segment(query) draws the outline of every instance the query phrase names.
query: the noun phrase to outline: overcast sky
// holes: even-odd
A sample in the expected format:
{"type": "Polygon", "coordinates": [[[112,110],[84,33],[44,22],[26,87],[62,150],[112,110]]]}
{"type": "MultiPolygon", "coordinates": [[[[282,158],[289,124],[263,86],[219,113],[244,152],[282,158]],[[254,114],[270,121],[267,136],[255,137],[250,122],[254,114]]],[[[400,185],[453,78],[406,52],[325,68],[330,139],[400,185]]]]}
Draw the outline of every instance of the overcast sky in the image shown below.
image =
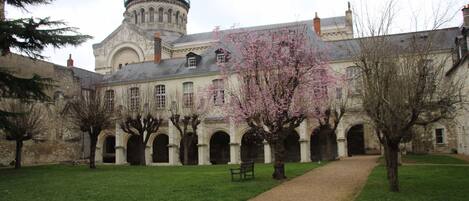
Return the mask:
{"type": "MultiPolygon", "coordinates": [[[[231,26],[241,27],[288,22],[312,19],[317,11],[320,18],[339,16],[343,16],[347,7],[347,0],[191,0],[191,6],[188,17],[188,33],[195,33],[212,31],[216,25],[228,30],[231,26]]],[[[78,27],[81,33],[91,35],[95,38],[77,47],[69,47],[61,49],[47,49],[44,53],[51,62],[65,66],[68,54],[72,54],[77,66],[94,72],[94,57],[92,49],[92,44],[100,42],[120,25],[123,19],[122,15],[125,10],[122,0],[56,0],[51,5],[28,7],[28,12],[7,6],[6,10],[8,18],[31,17],[50,17],[55,20],[64,20],[71,26],[78,27]]],[[[444,27],[458,26],[462,25],[462,15],[459,10],[469,1],[463,0],[399,0],[396,6],[398,13],[398,26],[394,28],[395,32],[407,32],[413,30],[412,16],[418,15],[420,19],[428,19],[432,17],[436,10],[451,6],[450,13],[456,16],[444,27]]],[[[382,5],[376,0],[351,0],[354,10],[362,10],[366,8],[372,13],[378,13],[382,5]]],[[[420,23],[429,20],[419,20],[420,23]]]]}

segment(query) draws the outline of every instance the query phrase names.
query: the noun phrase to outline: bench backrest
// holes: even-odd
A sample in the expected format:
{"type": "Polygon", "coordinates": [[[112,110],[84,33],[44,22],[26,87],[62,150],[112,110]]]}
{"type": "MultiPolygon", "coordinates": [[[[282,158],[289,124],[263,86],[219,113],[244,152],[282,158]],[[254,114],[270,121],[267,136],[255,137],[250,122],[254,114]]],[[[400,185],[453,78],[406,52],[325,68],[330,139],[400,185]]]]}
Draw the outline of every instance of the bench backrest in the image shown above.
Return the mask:
{"type": "Polygon", "coordinates": [[[254,162],[244,162],[246,163],[241,163],[241,164],[240,168],[244,170],[245,171],[252,171],[254,168],[254,162]]]}

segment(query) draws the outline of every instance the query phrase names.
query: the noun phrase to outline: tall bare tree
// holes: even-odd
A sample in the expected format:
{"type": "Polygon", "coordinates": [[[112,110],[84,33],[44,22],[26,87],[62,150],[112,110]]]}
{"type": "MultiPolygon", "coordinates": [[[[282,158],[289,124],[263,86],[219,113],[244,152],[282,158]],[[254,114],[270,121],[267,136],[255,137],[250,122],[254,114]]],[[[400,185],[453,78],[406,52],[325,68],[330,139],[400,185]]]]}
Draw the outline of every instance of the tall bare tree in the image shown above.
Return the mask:
{"type": "Polygon", "coordinates": [[[183,153],[181,162],[185,165],[189,165],[190,161],[189,154],[190,156],[190,151],[194,142],[197,142],[198,130],[199,126],[204,119],[208,111],[208,106],[211,99],[206,97],[204,92],[200,92],[195,95],[192,86],[192,89],[181,94],[177,92],[171,96],[170,114],[169,118],[171,122],[175,127],[180,135],[183,153]]]}
{"type": "Polygon", "coordinates": [[[95,155],[97,142],[99,134],[104,130],[112,128],[114,121],[112,110],[113,112],[113,108],[103,102],[102,98],[99,93],[97,94],[93,94],[90,96],[82,96],[78,99],[72,100],[66,105],[64,111],[67,115],[73,124],[83,132],[89,133],[90,141],[90,153],[89,166],[92,170],[96,168],[95,159],[95,155]]]}
{"type": "Polygon", "coordinates": [[[137,152],[138,156],[138,165],[146,165],[145,154],[145,149],[151,135],[158,132],[159,129],[164,120],[163,116],[165,111],[160,110],[157,107],[153,98],[149,95],[151,90],[147,90],[141,93],[140,88],[133,87],[129,89],[127,94],[124,99],[125,105],[122,110],[119,111],[120,119],[120,128],[125,132],[131,135],[136,137],[138,142],[137,152]],[[143,102],[143,105],[140,103],[143,102]]]}
{"type": "Polygon", "coordinates": [[[444,40],[443,35],[437,29],[443,25],[452,17],[448,11],[441,9],[438,13],[434,14],[435,18],[429,31],[408,33],[405,38],[393,36],[390,34],[395,23],[394,19],[396,15],[396,1],[388,0],[380,16],[362,15],[367,17],[357,20],[357,27],[360,38],[355,40],[355,64],[360,70],[360,83],[362,87],[360,93],[363,103],[363,108],[373,122],[376,127],[379,140],[384,149],[390,191],[399,192],[398,169],[398,161],[399,145],[405,140],[411,138],[413,134],[412,130],[417,125],[427,125],[445,119],[452,119],[459,104],[462,100],[461,94],[462,80],[445,80],[445,69],[450,63],[450,56],[437,53],[439,42],[444,40]]]}
{"type": "Polygon", "coordinates": [[[16,143],[15,165],[15,169],[21,169],[22,154],[22,150],[24,141],[31,140],[33,137],[38,135],[45,131],[45,129],[43,125],[44,121],[44,115],[39,105],[31,103],[25,103],[18,101],[12,101],[6,104],[7,110],[15,113],[15,115],[11,115],[6,118],[7,123],[4,131],[6,135],[6,139],[10,141],[15,141],[16,143]]]}

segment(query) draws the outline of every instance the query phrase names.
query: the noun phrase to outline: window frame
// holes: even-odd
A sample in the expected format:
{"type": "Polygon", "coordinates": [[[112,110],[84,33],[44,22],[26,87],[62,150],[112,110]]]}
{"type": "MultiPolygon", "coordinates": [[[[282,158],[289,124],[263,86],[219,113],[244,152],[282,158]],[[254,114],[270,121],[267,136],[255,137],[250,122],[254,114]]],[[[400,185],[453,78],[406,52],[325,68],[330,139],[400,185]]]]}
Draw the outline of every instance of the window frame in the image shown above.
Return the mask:
{"type": "Polygon", "coordinates": [[[183,85],[183,106],[184,108],[188,108],[193,107],[194,103],[194,83],[192,82],[184,82],[183,85]]]}
{"type": "Polygon", "coordinates": [[[129,110],[132,111],[138,111],[140,108],[140,92],[139,87],[133,87],[129,89],[129,110]],[[134,95],[134,90],[136,90],[136,92],[134,95]]]}
{"type": "Polygon", "coordinates": [[[213,81],[212,79],[213,91],[213,102],[215,106],[220,106],[225,104],[225,92],[224,83],[223,79],[214,79],[213,81]],[[221,100],[218,99],[220,98],[221,100]]]}
{"type": "Polygon", "coordinates": [[[439,145],[443,145],[446,144],[445,133],[445,129],[441,127],[439,127],[434,129],[435,139],[435,144],[439,145]],[[437,131],[441,131],[441,136],[439,137],[438,135],[439,132],[437,131]],[[439,142],[438,138],[442,138],[441,139],[441,142],[439,142]]]}
{"type": "Polygon", "coordinates": [[[219,65],[220,64],[226,63],[226,55],[223,53],[220,53],[216,54],[216,61],[219,65]]]}
{"type": "Polygon", "coordinates": [[[106,90],[104,94],[104,102],[105,108],[109,111],[113,111],[115,106],[115,91],[111,89],[107,90],[106,90]]]}
{"type": "Polygon", "coordinates": [[[192,69],[197,67],[197,59],[194,55],[193,57],[188,57],[187,60],[187,64],[188,68],[192,69]]]}
{"type": "Polygon", "coordinates": [[[161,85],[155,85],[155,99],[156,109],[159,110],[164,110],[166,107],[166,85],[159,84],[161,85]]]}

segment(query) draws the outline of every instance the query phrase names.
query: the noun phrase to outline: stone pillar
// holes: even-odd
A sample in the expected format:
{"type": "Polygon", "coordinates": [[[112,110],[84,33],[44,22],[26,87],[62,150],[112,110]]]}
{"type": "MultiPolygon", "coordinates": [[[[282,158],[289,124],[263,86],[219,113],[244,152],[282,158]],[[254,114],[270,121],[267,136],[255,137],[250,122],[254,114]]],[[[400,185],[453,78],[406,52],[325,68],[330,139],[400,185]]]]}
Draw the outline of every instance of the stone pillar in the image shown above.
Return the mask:
{"type": "Polygon", "coordinates": [[[169,150],[169,165],[182,165],[179,158],[179,149],[180,141],[179,132],[178,134],[174,127],[174,126],[170,120],[168,123],[168,130],[169,142],[168,146],[169,150]]]}
{"type": "Polygon", "coordinates": [[[307,120],[304,120],[301,124],[299,128],[299,132],[300,138],[299,142],[300,144],[301,162],[304,163],[311,162],[310,150],[310,141],[307,129],[307,120]]]}
{"type": "Polygon", "coordinates": [[[233,120],[230,120],[229,125],[230,144],[230,160],[229,164],[240,164],[241,160],[240,148],[240,144],[241,143],[237,142],[236,137],[237,131],[236,126],[233,120]]]}
{"type": "Polygon", "coordinates": [[[263,145],[264,143],[264,163],[268,164],[272,163],[273,159],[272,152],[272,150],[268,142],[264,140],[263,145]]]}
{"type": "Polygon", "coordinates": [[[198,145],[197,143],[198,149],[198,164],[201,165],[210,165],[210,158],[209,147],[206,141],[207,141],[206,138],[207,134],[205,130],[205,126],[202,122],[198,127],[198,145]]]}
{"type": "Polygon", "coordinates": [[[117,123],[116,124],[116,135],[115,140],[116,138],[116,143],[115,152],[116,150],[115,157],[115,163],[118,165],[126,164],[127,163],[126,150],[126,146],[124,143],[124,139],[126,134],[122,131],[117,123]]]}
{"type": "Polygon", "coordinates": [[[148,145],[146,145],[145,152],[145,159],[146,165],[150,165],[153,161],[152,156],[153,149],[152,151],[152,146],[148,145]]]}
{"type": "Polygon", "coordinates": [[[103,153],[102,145],[98,145],[97,143],[95,153],[95,163],[103,163],[103,157],[102,153],[103,153]]]}
{"type": "Polygon", "coordinates": [[[347,145],[346,138],[345,130],[341,124],[337,129],[336,131],[337,141],[338,157],[341,158],[348,157],[347,149],[347,145]]]}

